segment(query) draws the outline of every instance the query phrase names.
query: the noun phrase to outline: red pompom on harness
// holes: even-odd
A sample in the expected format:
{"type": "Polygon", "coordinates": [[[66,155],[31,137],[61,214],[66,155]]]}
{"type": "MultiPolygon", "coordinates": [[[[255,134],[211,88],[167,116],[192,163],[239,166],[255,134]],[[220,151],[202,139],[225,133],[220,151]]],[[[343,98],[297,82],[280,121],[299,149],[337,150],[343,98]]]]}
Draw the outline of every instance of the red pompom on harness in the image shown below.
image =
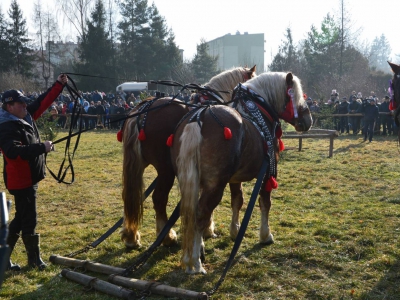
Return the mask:
{"type": "Polygon", "coordinates": [[[281,140],[282,134],[282,130],[280,126],[278,126],[276,130],[275,135],[278,140],[279,144],[279,151],[282,152],[285,148],[283,141],[281,140]]]}
{"type": "Polygon", "coordinates": [[[141,129],[139,133],[138,138],[141,142],[142,141],[146,140],[146,136],[144,130],[145,129],[141,129]]]}
{"type": "Polygon", "coordinates": [[[227,127],[224,127],[224,136],[226,140],[230,140],[232,138],[232,134],[231,130],[227,127]]]}
{"type": "Polygon", "coordinates": [[[117,133],[117,140],[120,142],[122,142],[122,130],[119,130],[117,133]]]}
{"type": "Polygon", "coordinates": [[[168,147],[172,147],[173,142],[174,138],[174,134],[171,134],[168,138],[166,144],[168,147]]]}
{"type": "Polygon", "coordinates": [[[265,186],[265,190],[269,192],[273,191],[271,190],[273,189],[277,189],[278,187],[278,183],[275,178],[276,177],[271,176],[267,181],[265,186]]]}

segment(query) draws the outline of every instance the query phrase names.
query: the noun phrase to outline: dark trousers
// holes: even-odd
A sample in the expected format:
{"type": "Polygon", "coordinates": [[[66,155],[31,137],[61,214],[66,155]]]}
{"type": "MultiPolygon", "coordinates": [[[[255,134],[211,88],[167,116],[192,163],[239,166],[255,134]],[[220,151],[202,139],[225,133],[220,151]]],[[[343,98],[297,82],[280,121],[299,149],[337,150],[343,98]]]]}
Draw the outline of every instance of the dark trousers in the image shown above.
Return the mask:
{"type": "Polygon", "coordinates": [[[343,133],[344,133],[345,129],[347,134],[348,132],[349,134],[348,118],[349,117],[340,117],[340,132],[343,133]]]}
{"type": "Polygon", "coordinates": [[[391,117],[389,116],[383,116],[382,119],[383,135],[390,134],[393,132],[393,122],[391,117]]]}
{"type": "Polygon", "coordinates": [[[9,227],[9,234],[18,234],[22,231],[22,235],[30,235],[35,234],[35,230],[37,223],[36,200],[37,191],[38,185],[36,184],[33,186],[25,189],[17,190],[9,190],[10,194],[14,196],[15,208],[15,214],[14,219],[10,222],[9,227]]]}
{"type": "Polygon", "coordinates": [[[373,136],[374,132],[374,128],[375,122],[374,120],[365,120],[364,123],[364,140],[366,140],[368,136],[369,141],[372,141],[373,136]]]}

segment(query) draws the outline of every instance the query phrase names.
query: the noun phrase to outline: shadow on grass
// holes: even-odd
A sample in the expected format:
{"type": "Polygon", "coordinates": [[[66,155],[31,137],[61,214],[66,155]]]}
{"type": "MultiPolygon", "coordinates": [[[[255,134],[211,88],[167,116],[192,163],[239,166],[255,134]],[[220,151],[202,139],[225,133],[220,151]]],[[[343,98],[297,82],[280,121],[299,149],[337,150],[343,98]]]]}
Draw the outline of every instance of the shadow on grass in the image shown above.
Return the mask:
{"type": "Polygon", "coordinates": [[[359,299],[384,299],[391,300],[400,299],[400,261],[399,259],[393,263],[382,278],[380,280],[370,291],[361,295],[359,299]]]}

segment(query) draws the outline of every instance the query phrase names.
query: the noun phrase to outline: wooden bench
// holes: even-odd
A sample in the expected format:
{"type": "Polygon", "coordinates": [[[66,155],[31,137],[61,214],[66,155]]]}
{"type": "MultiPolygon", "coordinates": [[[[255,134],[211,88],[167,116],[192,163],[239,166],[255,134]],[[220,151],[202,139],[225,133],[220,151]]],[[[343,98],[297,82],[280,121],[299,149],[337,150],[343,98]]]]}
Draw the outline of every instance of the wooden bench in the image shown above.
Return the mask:
{"type": "Polygon", "coordinates": [[[283,140],[288,139],[297,139],[299,140],[299,144],[298,149],[300,152],[302,149],[302,143],[303,139],[308,138],[320,138],[325,139],[329,138],[330,139],[329,152],[329,157],[333,157],[333,144],[334,138],[338,137],[338,133],[336,130],[332,130],[312,129],[307,132],[301,133],[293,132],[289,132],[283,135],[282,138],[283,140]]]}

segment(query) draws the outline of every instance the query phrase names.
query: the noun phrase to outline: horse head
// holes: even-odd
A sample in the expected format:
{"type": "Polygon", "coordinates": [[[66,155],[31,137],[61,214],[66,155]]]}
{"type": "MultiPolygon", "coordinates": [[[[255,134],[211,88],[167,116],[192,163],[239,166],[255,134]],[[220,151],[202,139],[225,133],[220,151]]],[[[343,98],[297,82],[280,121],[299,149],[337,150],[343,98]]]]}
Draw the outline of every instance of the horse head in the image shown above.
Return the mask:
{"type": "Polygon", "coordinates": [[[286,76],[286,80],[287,90],[285,103],[286,103],[284,112],[280,114],[280,117],[295,127],[296,131],[305,131],[309,130],[312,124],[312,118],[311,113],[307,104],[303,97],[303,93],[300,82],[297,78],[295,79],[292,73],[288,72],[286,76]]]}
{"type": "Polygon", "coordinates": [[[389,87],[389,91],[391,99],[391,109],[396,109],[395,116],[395,121],[397,126],[399,126],[400,124],[400,65],[395,64],[390,62],[388,62],[394,74],[389,87]]]}
{"type": "Polygon", "coordinates": [[[246,83],[244,85],[257,92],[276,112],[279,117],[294,126],[297,131],[305,131],[309,130],[312,124],[312,119],[311,114],[306,102],[303,97],[303,91],[301,85],[300,80],[290,72],[289,73],[277,72],[266,72],[250,80],[246,83]]]}

